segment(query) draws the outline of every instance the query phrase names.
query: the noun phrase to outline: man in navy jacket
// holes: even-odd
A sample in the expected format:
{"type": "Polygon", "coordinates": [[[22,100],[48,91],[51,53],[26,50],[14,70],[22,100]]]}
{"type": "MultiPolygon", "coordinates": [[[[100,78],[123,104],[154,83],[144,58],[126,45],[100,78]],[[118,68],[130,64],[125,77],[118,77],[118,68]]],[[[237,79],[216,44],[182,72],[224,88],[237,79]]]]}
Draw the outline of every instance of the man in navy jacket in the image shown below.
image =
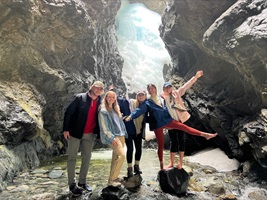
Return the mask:
{"type": "Polygon", "coordinates": [[[68,141],[68,159],[67,164],[68,180],[69,190],[74,196],[78,196],[82,194],[82,190],[90,192],[93,190],[86,183],[86,178],[88,171],[91,158],[92,149],[96,138],[99,138],[98,109],[101,100],[100,96],[104,90],[104,84],[99,81],[95,81],[89,88],[89,92],[77,94],[68,106],[64,114],[63,131],[65,139],[68,141]],[[79,147],[81,151],[82,161],[79,176],[78,188],[75,179],[75,169],[77,156],[79,147]]]}

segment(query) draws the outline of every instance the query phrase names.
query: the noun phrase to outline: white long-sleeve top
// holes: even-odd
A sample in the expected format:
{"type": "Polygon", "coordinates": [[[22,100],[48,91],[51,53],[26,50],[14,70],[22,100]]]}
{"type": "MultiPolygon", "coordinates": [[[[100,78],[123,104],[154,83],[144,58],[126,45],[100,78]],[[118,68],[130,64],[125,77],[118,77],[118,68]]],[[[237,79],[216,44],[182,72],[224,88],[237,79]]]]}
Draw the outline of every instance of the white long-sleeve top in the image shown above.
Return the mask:
{"type": "Polygon", "coordinates": [[[170,96],[167,96],[163,95],[164,99],[165,99],[166,105],[170,114],[173,119],[180,121],[183,123],[187,121],[190,117],[190,114],[188,113],[183,101],[182,96],[185,94],[186,90],[190,88],[197,80],[198,79],[194,76],[182,86],[177,89],[178,90],[173,90],[171,95],[174,102],[170,102],[170,96]],[[179,109],[173,108],[173,104],[174,104],[182,109],[179,109]]]}

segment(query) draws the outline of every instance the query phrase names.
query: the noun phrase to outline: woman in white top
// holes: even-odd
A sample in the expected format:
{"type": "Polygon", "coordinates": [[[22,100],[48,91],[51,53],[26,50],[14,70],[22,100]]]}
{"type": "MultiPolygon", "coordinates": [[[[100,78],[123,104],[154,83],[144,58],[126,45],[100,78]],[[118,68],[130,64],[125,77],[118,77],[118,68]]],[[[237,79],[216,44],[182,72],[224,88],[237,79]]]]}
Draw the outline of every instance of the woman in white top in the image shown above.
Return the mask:
{"type": "MultiPolygon", "coordinates": [[[[199,70],[201,71],[197,71],[196,75],[194,76],[182,86],[180,87],[176,90],[174,90],[171,83],[169,82],[164,83],[163,88],[163,94],[161,95],[165,100],[166,105],[169,112],[172,118],[176,120],[186,124],[187,120],[190,118],[190,114],[187,111],[187,109],[184,104],[182,97],[189,88],[202,76],[203,76],[203,71],[199,70]]],[[[181,170],[182,166],[185,148],[185,132],[177,129],[168,130],[168,131],[170,139],[170,163],[164,168],[170,168],[174,166],[174,161],[176,153],[179,152],[179,159],[176,167],[181,170]]]]}

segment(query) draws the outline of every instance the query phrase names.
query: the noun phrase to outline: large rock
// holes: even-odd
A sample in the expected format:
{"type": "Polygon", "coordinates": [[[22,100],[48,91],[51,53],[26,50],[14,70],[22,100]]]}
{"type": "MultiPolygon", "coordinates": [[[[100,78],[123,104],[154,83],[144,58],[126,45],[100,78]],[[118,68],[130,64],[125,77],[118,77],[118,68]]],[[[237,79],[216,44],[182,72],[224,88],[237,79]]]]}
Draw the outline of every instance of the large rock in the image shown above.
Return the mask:
{"type": "Polygon", "coordinates": [[[142,179],[143,180],[141,175],[139,174],[134,174],[134,176],[128,178],[126,177],[122,183],[125,187],[125,188],[129,190],[133,190],[136,189],[140,187],[142,183],[142,179]]]}
{"type": "Polygon", "coordinates": [[[157,0],[156,4],[154,0],[129,0],[130,3],[140,3],[144,4],[147,8],[160,14],[161,15],[165,9],[169,1],[172,1],[170,0],[157,0]]]}
{"type": "Polygon", "coordinates": [[[160,187],[161,187],[162,191],[168,193],[178,195],[178,196],[185,195],[187,192],[189,181],[189,174],[183,169],[172,168],[165,171],[166,170],[163,170],[159,171],[158,175],[160,187]]]}
{"type": "Polygon", "coordinates": [[[107,200],[128,200],[129,198],[129,191],[123,188],[119,187],[113,187],[109,186],[105,188],[103,188],[101,195],[102,198],[100,199],[107,200]]]}

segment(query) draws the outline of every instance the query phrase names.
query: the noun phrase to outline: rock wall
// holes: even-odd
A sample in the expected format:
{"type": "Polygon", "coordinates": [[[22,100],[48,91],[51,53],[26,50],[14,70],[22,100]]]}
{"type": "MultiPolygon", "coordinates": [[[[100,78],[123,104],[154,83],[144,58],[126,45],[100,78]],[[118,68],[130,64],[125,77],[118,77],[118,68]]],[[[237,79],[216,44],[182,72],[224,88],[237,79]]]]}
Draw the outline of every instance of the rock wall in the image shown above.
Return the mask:
{"type": "Polygon", "coordinates": [[[123,61],[117,50],[114,22],[116,14],[121,4],[119,0],[108,1],[102,0],[97,1],[93,0],[22,0],[1,0],[0,5],[0,106],[0,153],[1,157],[0,166],[0,191],[6,180],[10,181],[17,171],[36,167],[47,158],[65,151],[65,141],[62,136],[62,124],[64,109],[73,94],[88,90],[88,85],[95,80],[100,80],[107,84],[113,83],[120,90],[125,89],[121,74],[123,61]]]}
{"type": "Polygon", "coordinates": [[[157,2],[154,1],[156,0],[129,0],[129,1],[131,4],[136,3],[141,3],[145,5],[146,7],[155,12],[156,12],[161,15],[169,3],[170,3],[174,0],[157,0],[157,2]]]}
{"type": "Polygon", "coordinates": [[[194,86],[194,91],[186,96],[186,101],[193,112],[193,117],[198,120],[210,131],[215,131],[219,133],[219,137],[216,140],[218,146],[226,152],[229,157],[234,157],[241,161],[256,160],[260,165],[264,171],[266,171],[267,161],[266,144],[267,140],[266,131],[267,120],[266,116],[267,84],[267,72],[266,68],[267,64],[267,45],[266,47],[267,36],[266,32],[267,28],[267,4],[265,0],[250,0],[234,1],[230,0],[222,1],[216,0],[210,1],[181,0],[183,1],[174,1],[173,5],[166,9],[162,18],[161,35],[172,58],[174,64],[172,69],[168,71],[166,78],[177,84],[181,84],[181,77],[183,77],[182,81],[187,80],[193,76],[198,69],[204,70],[204,75],[194,86]]]}

